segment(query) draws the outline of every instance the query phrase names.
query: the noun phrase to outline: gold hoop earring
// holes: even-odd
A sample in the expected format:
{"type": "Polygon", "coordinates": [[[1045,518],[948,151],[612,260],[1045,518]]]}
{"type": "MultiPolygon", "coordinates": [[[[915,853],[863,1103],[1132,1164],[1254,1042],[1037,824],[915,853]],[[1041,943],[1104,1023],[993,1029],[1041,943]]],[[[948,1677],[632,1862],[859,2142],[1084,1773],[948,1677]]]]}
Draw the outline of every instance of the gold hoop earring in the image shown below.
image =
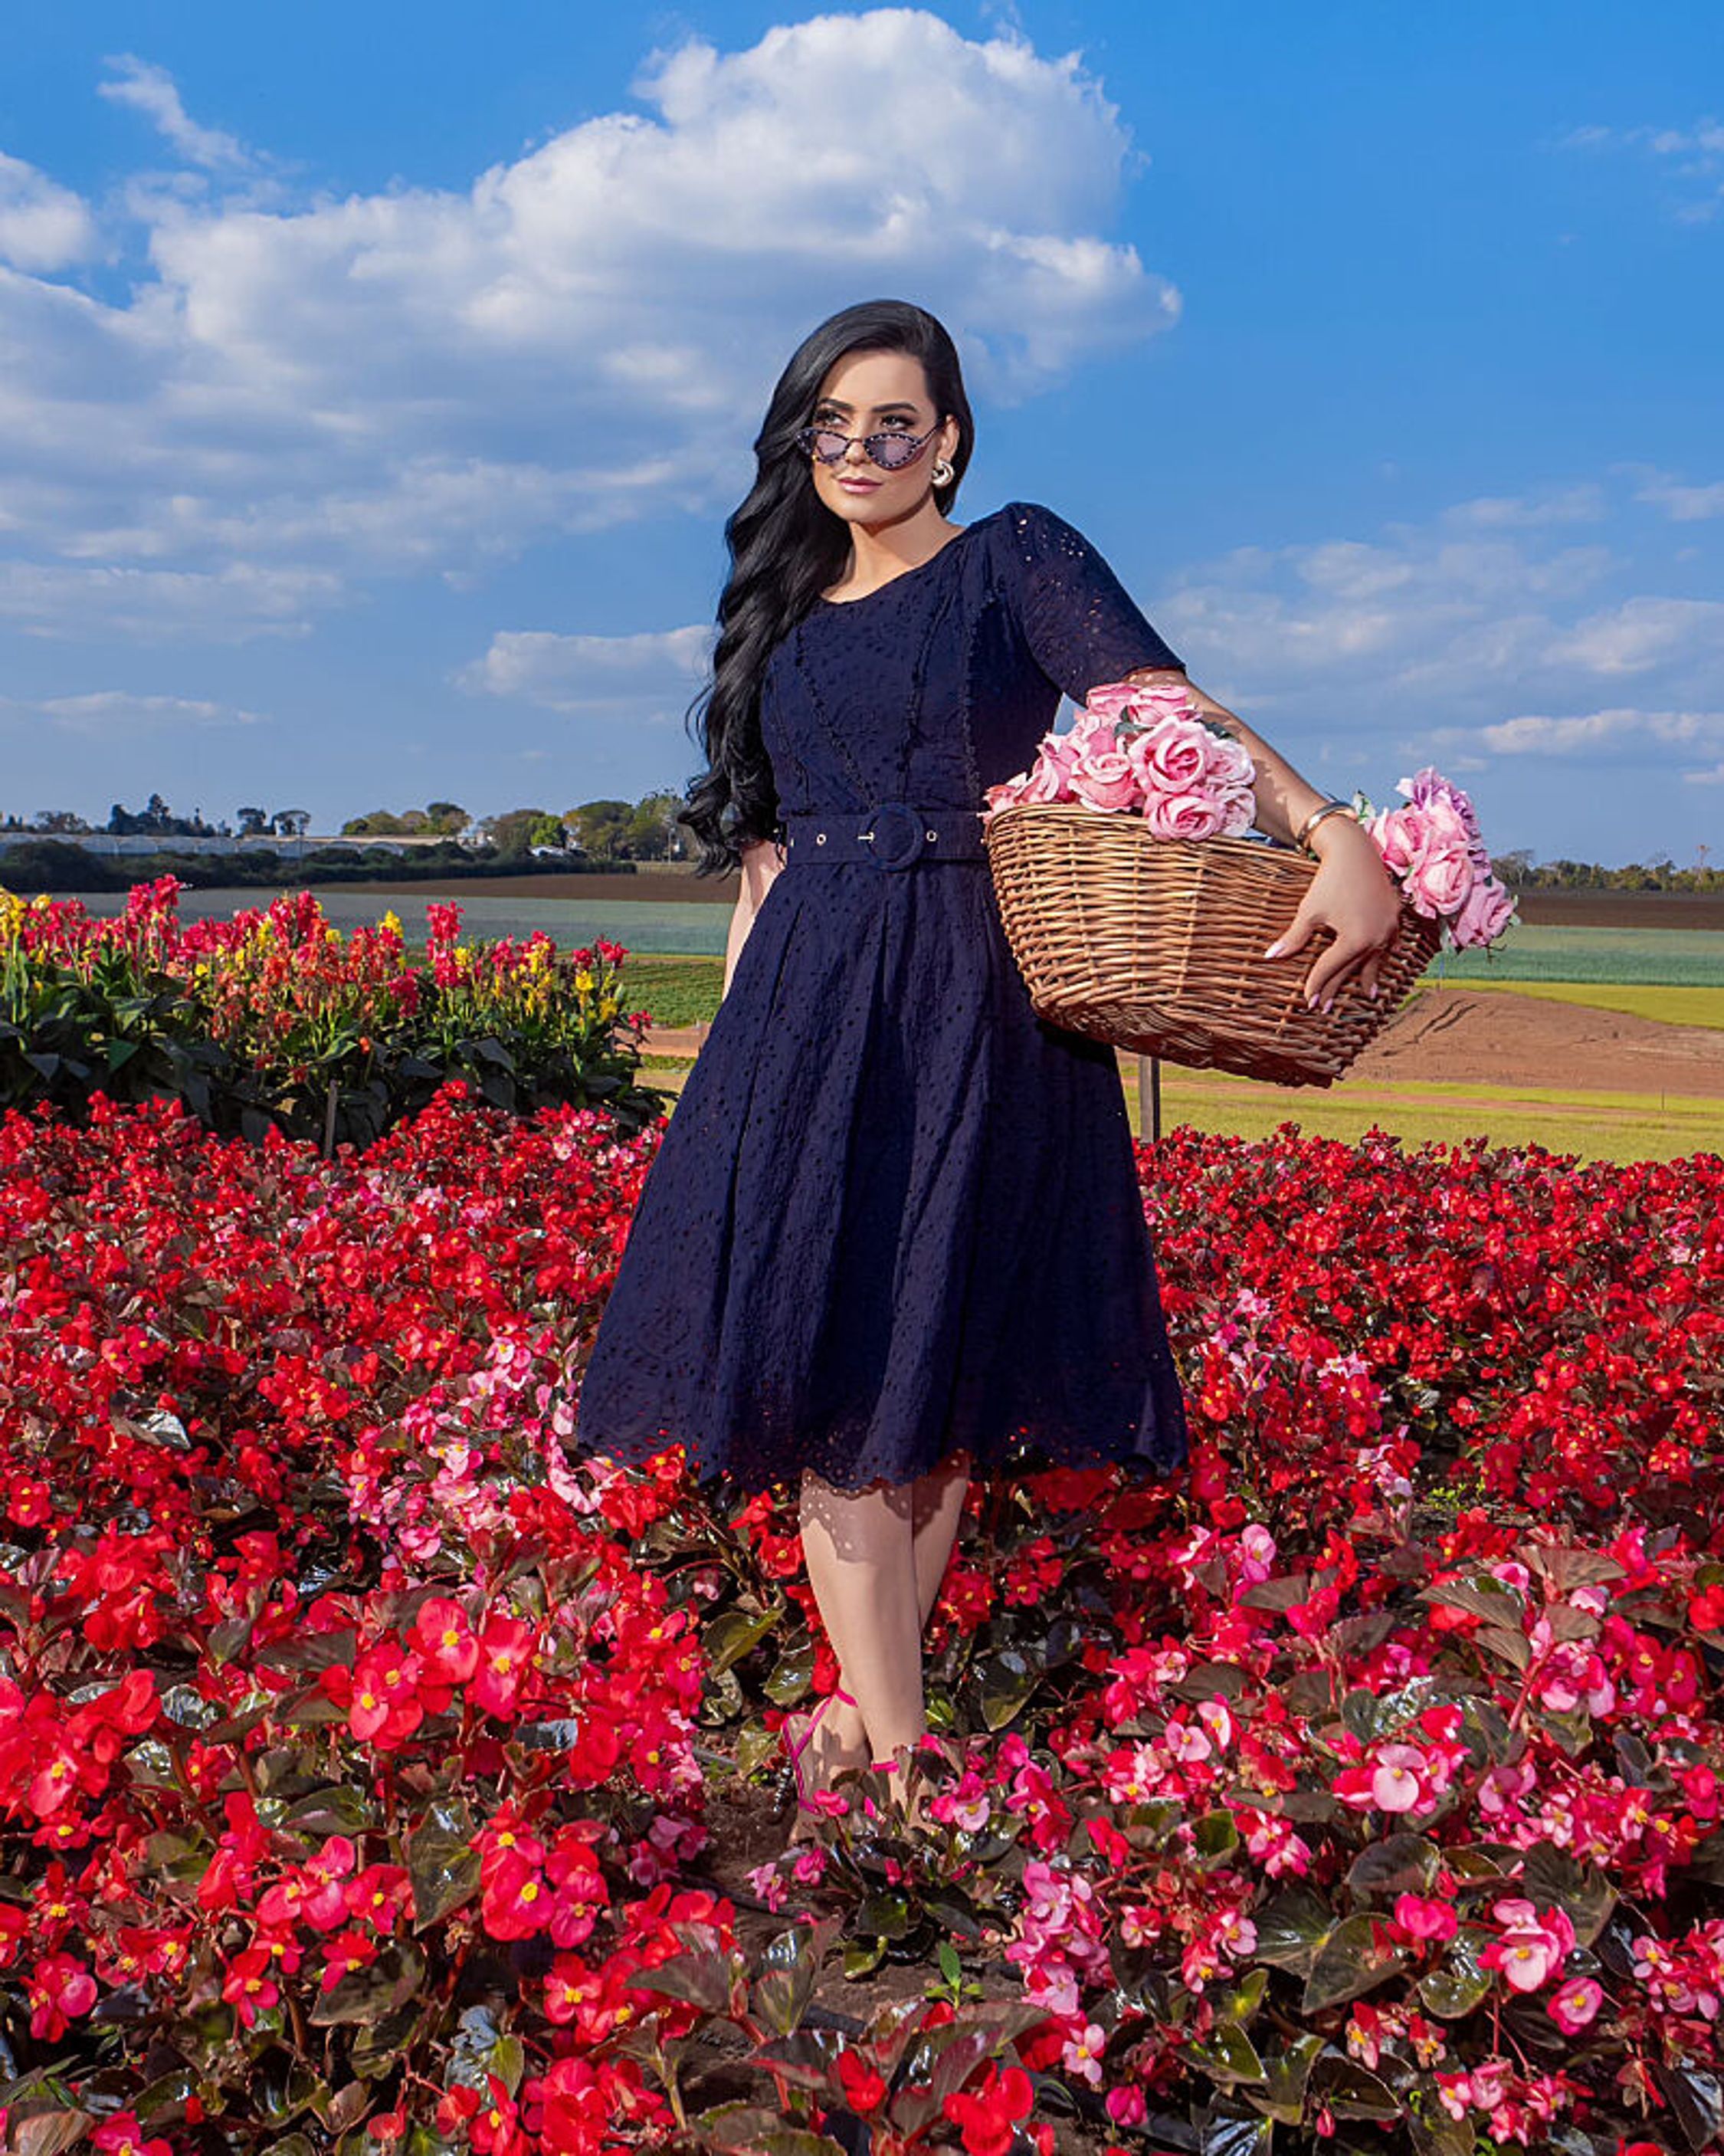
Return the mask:
{"type": "Polygon", "coordinates": [[[932,468],[931,478],[934,486],[942,488],[951,484],[955,475],[952,465],[943,458],[936,462],[932,468]]]}

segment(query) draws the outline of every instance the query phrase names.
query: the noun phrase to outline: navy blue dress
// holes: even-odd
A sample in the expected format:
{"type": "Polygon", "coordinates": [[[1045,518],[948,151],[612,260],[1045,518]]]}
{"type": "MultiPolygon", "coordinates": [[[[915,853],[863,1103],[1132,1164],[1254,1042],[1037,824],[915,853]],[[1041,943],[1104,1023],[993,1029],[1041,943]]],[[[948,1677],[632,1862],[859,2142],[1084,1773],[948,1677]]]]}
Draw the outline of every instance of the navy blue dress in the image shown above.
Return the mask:
{"type": "MultiPolygon", "coordinates": [[[[753,1494],[811,1469],[844,1491],[914,1479],[964,1448],[977,1476],[1014,1465],[1126,1466],[1162,1475],[1184,1460],[1188,1432],[1113,1049],[1037,1019],[1005,938],[987,860],[805,863],[793,851],[762,900],[721,1005],[653,1158],[582,1381],[571,1450],[635,1466],[680,1441],[694,1477],[753,1494]]],[[[1139,667],[1181,665],[1084,538],[1048,509],[1015,501],[968,525],[928,561],[856,601],[818,601],[768,659],[760,716],[782,814],[905,800],[922,807],[981,808],[983,788],[1028,768],[1060,703],[1139,667]]]]}

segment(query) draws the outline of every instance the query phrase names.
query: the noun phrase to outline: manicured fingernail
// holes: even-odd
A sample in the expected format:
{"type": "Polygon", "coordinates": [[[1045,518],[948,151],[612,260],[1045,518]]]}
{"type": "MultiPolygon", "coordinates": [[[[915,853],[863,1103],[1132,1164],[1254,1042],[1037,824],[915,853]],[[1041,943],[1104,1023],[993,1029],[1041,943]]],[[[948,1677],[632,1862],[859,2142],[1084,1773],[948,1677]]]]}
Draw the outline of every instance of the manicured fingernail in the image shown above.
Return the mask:
{"type": "Polygon", "coordinates": [[[1374,983],[1370,985],[1368,993],[1373,999],[1378,998],[1379,992],[1378,985],[1374,983]]]}
{"type": "Polygon", "coordinates": [[[1326,1013],[1333,1009],[1335,998],[1332,994],[1324,1000],[1322,1007],[1326,1013]]]}
{"type": "Polygon", "coordinates": [[[1273,958],[1280,955],[1282,947],[1279,941],[1269,946],[1263,954],[1264,958],[1273,958]]]}

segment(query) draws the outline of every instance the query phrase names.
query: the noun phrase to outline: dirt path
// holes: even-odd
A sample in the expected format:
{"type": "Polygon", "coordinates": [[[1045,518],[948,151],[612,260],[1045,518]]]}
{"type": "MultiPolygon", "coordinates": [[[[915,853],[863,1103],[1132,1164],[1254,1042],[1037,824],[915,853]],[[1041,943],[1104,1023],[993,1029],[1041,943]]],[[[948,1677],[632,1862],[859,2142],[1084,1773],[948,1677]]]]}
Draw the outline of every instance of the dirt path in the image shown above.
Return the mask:
{"type": "MultiPolygon", "coordinates": [[[[1636,1016],[1495,989],[1484,993],[1448,988],[1429,988],[1409,1003],[1326,1096],[1338,1101],[1353,1093],[1393,1100],[1406,1085],[1434,1083],[1724,1098],[1724,1029],[1670,1025],[1636,1016]]],[[[680,1056],[698,1055],[705,1029],[654,1029],[648,1036],[648,1052],[680,1056]]],[[[1193,1085],[1239,1082],[1164,1064],[1168,1081],[1193,1085]]],[[[1277,1089],[1305,1098],[1308,1089],[1277,1089]]]]}

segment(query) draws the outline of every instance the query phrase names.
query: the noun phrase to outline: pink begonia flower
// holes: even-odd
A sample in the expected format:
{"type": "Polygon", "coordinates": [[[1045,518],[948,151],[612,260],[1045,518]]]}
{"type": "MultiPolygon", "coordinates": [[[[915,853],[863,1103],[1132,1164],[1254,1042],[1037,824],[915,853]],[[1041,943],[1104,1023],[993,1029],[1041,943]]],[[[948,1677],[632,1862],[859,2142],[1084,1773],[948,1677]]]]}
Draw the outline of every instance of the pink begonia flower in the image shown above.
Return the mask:
{"type": "Polygon", "coordinates": [[[1104,2095],[1104,2106],[1111,2120],[1116,2125],[1130,2128],[1142,2128],[1147,2115],[1147,2100],[1142,2088],[1137,2084],[1116,2083],[1104,2095]]]}
{"type": "Polygon", "coordinates": [[[1165,1733],[1165,1742],[1169,1756],[1182,1763],[1200,1763],[1212,1757],[1213,1748],[1208,1738],[1202,1729],[1178,1721],[1169,1721],[1165,1733]]]}
{"type": "Polygon", "coordinates": [[[1101,2054],[1105,2050],[1107,2040],[1106,2033],[1100,2025],[1092,2022],[1086,2024],[1080,2035],[1068,2036],[1062,2050],[1062,2064],[1068,2071],[1079,2074],[1098,2087],[1102,2077],[1101,2054]]]}
{"type": "Polygon", "coordinates": [[[1573,1925],[1564,1912],[1555,1907],[1542,1918],[1532,1902],[1521,1898],[1506,1898],[1492,1904],[1492,1915],[1506,1927],[1503,1934],[1484,1948],[1478,1956],[1480,1967],[1500,1969],[1511,1989],[1524,1993],[1538,1989],[1558,1970],[1576,1942],[1573,1925]]]}
{"type": "Polygon", "coordinates": [[[1547,2000],[1547,2011],[1565,2035],[1574,2035],[1590,2025],[1598,2014],[1604,1995],[1601,1986],[1590,1978],[1575,1978],[1562,1984],[1547,2000]]]}
{"type": "Polygon", "coordinates": [[[1447,1902],[1424,1899],[1408,1893],[1399,1896],[1393,1908],[1393,1921],[1399,1928],[1416,1939],[1442,1942],[1453,1938],[1459,1930],[1457,1911],[1447,1902]]]}
{"type": "Polygon", "coordinates": [[[1143,819],[1153,835],[1163,839],[1200,841],[1216,835],[1221,829],[1226,816],[1225,808],[1208,796],[1195,793],[1170,794],[1151,794],[1144,803],[1143,819]]]}
{"type": "Polygon", "coordinates": [[[1373,1799],[1378,1809],[1391,1813],[1409,1812],[1429,1798],[1430,1791],[1424,1755],[1415,1747],[1393,1743],[1379,1746],[1371,1782],[1373,1799]]]}

